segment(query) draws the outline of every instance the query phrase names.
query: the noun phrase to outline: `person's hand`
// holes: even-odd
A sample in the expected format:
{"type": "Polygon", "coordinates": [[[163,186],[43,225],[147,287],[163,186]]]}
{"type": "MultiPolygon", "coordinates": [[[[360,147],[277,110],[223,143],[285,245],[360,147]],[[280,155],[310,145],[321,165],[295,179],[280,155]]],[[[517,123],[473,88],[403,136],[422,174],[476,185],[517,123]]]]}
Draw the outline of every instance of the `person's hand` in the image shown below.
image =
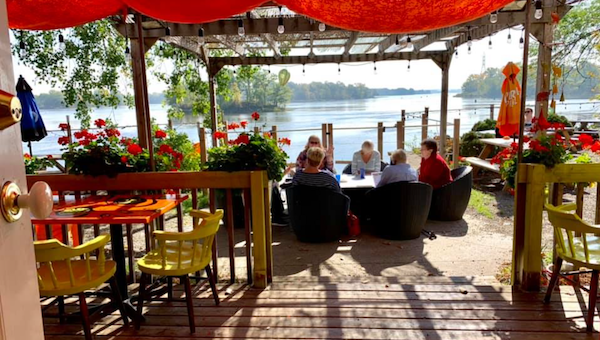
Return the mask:
{"type": "Polygon", "coordinates": [[[284,173],[285,174],[286,174],[290,173],[293,167],[293,165],[289,165],[285,168],[284,173]]]}
{"type": "Polygon", "coordinates": [[[331,144],[326,150],[326,155],[330,157],[333,157],[334,148],[331,144]]]}

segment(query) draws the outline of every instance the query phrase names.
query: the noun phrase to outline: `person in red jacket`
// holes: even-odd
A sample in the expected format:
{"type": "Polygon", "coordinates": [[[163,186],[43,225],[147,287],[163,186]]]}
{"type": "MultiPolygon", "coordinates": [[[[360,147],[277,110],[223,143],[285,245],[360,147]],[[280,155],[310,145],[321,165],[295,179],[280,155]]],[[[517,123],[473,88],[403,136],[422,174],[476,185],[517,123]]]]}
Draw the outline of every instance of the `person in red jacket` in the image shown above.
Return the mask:
{"type": "Polygon", "coordinates": [[[444,185],[453,181],[449,167],[443,157],[438,154],[438,146],[436,141],[432,139],[425,139],[421,144],[421,156],[422,158],[419,173],[419,181],[430,184],[435,189],[442,187],[444,185]]]}

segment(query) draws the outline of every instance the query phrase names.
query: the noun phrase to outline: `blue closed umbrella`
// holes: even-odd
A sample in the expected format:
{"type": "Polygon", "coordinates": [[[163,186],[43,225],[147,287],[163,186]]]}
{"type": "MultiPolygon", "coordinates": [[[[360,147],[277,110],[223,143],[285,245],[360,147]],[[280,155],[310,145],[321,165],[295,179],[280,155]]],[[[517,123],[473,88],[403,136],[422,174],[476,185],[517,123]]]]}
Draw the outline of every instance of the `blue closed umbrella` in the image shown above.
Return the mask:
{"type": "Polygon", "coordinates": [[[32,89],[22,76],[20,76],[16,86],[17,96],[21,102],[22,110],[21,130],[23,142],[28,142],[30,153],[32,153],[31,146],[31,141],[38,141],[47,136],[47,132],[34,97],[32,93],[32,89]]]}

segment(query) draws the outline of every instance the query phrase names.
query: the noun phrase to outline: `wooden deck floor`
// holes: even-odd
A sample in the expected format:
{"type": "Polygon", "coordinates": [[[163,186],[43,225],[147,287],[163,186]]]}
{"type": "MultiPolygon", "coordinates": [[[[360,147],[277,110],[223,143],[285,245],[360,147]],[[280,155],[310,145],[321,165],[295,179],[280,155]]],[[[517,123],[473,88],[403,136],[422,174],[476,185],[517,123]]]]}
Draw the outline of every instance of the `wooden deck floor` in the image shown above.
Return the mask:
{"type": "MultiPolygon", "coordinates": [[[[139,340],[216,338],[223,339],[459,339],[541,339],[598,339],[598,333],[586,334],[583,313],[587,296],[576,292],[570,287],[563,287],[548,305],[542,304],[542,294],[527,294],[514,291],[510,287],[493,284],[490,279],[467,277],[424,277],[347,279],[318,277],[298,278],[289,277],[279,279],[268,289],[263,291],[255,290],[243,285],[219,285],[222,304],[216,308],[205,285],[195,288],[196,334],[189,334],[185,302],[160,300],[149,303],[145,309],[146,321],[138,332],[131,326],[125,328],[115,313],[93,324],[93,334],[99,339],[139,340]]],[[[44,318],[47,339],[83,339],[80,324],[59,324],[56,319],[44,318]]],[[[182,288],[176,285],[176,296],[181,296],[182,288]]],[[[596,322],[596,330],[600,329],[600,322],[596,322]]]]}

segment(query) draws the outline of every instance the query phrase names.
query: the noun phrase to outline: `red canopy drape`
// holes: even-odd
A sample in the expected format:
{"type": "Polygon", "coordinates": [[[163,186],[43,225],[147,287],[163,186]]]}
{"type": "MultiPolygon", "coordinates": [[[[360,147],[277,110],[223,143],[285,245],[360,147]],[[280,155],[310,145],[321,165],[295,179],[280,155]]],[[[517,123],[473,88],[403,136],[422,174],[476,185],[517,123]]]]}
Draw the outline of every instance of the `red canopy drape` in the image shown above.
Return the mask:
{"type": "MultiPolygon", "coordinates": [[[[376,32],[394,33],[426,31],[458,24],[472,20],[485,15],[506,5],[514,0],[277,0],[281,4],[295,12],[315,19],[330,25],[350,30],[376,32]]],[[[264,0],[86,0],[7,0],[10,27],[17,29],[47,30],[75,26],[116,14],[120,14],[123,9],[128,7],[159,20],[182,23],[200,23],[213,21],[248,11],[267,1],[264,0]]]]}
{"type": "Polygon", "coordinates": [[[277,0],[278,3],[297,13],[316,19],[329,25],[349,30],[388,33],[405,33],[425,31],[446,27],[470,21],[483,16],[501,8],[515,0],[277,0]]]}

